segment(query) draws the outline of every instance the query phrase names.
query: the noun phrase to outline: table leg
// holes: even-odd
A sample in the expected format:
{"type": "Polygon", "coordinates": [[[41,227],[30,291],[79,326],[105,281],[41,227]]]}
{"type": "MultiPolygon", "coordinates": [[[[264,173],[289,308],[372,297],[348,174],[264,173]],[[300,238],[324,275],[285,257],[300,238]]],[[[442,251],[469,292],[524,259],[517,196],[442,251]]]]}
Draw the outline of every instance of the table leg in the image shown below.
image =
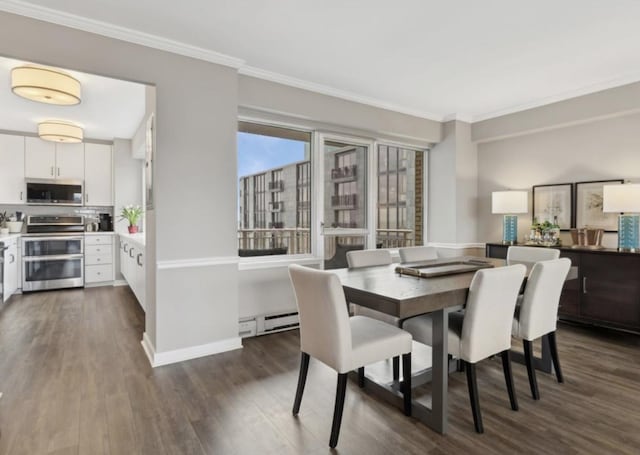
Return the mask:
{"type": "Polygon", "coordinates": [[[448,311],[443,309],[432,313],[433,329],[432,364],[433,373],[432,380],[432,392],[431,427],[437,431],[443,434],[447,432],[448,420],[447,416],[448,392],[448,319],[448,311]]]}

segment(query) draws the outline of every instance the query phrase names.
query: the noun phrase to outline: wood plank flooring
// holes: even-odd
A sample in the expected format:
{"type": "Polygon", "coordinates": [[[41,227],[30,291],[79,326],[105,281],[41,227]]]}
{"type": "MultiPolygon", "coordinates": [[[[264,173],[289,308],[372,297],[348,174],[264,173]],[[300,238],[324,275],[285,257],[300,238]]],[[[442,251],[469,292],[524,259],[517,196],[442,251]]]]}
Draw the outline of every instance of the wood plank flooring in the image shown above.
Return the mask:
{"type": "MultiPolygon", "coordinates": [[[[327,454],[336,378],[333,371],[312,359],[299,418],[290,415],[299,363],[298,332],[292,331],[244,340],[244,349],[155,369],[151,369],[139,343],[145,326],[143,315],[128,287],[104,288],[37,293],[13,297],[0,311],[0,391],[5,392],[0,402],[0,454],[327,454]]],[[[443,437],[349,383],[338,454],[552,453],[557,454],[637,454],[640,449],[640,336],[561,325],[558,332],[559,353],[567,383],[562,385],[543,373],[538,374],[541,400],[535,403],[530,397],[525,367],[513,364],[521,411],[511,412],[499,360],[487,360],[478,366],[479,391],[485,427],[484,435],[474,433],[464,373],[453,373],[450,380],[450,432],[443,437]]],[[[428,393],[428,385],[418,391],[428,393]]]]}

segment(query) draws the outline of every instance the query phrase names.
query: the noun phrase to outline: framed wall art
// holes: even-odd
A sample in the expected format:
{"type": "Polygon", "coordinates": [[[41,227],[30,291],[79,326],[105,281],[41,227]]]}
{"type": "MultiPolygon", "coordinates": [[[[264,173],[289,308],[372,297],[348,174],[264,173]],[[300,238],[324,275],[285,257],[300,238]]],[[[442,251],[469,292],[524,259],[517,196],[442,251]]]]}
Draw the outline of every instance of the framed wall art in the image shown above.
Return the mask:
{"type": "Polygon", "coordinates": [[[562,184],[557,184],[537,185],[532,187],[533,205],[532,216],[534,221],[541,223],[548,221],[552,223],[556,220],[561,230],[568,230],[573,226],[574,220],[573,183],[564,183],[562,184]]]}
{"type": "Polygon", "coordinates": [[[576,228],[599,228],[603,229],[607,232],[617,232],[618,228],[618,214],[614,213],[603,213],[603,185],[623,184],[623,179],[615,179],[615,180],[576,182],[576,228]]]}

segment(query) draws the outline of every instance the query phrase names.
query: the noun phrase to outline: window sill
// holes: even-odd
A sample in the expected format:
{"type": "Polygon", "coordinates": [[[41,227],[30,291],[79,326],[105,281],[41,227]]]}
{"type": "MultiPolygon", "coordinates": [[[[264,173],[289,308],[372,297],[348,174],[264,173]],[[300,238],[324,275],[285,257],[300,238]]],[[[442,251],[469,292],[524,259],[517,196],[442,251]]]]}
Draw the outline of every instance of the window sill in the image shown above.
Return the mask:
{"type": "Polygon", "coordinates": [[[290,264],[311,265],[318,265],[322,263],[323,259],[310,255],[305,254],[303,255],[290,255],[268,256],[244,257],[239,259],[238,266],[238,270],[241,271],[247,270],[268,269],[284,267],[288,267],[290,264]]]}

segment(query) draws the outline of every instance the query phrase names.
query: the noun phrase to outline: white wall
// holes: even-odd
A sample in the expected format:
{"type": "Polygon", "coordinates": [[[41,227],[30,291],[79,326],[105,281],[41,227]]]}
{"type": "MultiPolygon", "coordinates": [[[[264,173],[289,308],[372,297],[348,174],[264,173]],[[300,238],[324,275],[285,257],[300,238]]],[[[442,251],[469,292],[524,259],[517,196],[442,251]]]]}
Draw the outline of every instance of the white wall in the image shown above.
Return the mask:
{"type": "Polygon", "coordinates": [[[465,122],[457,121],[450,121],[443,125],[443,140],[433,148],[429,154],[428,205],[428,238],[429,242],[458,244],[463,243],[473,243],[477,241],[477,147],[471,140],[471,125],[465,122]]]}
{"type": "MultiPolygon", "coordinates": [[[[640,113],[592,121],[578,125],[552,129],[479,144],[478,186],[479,198],[479,238],[483,241],[500,241],[502,234],[502,215],[491,215],[490,196],[492,191],[504,189],[525,189],[530,191],[533,185],[597,180],[620,179],[640,180],[640,113]]],[[[531,195],[529,213],[519,217],[519,241],[526,234],[531,222],[531,195]]],[[[605,245],[613,247],[617,245],[617,235],[606,234],[605,245]]],[[[562,242],[570,243],[569,237],[565,234],[562,242]]]]}

